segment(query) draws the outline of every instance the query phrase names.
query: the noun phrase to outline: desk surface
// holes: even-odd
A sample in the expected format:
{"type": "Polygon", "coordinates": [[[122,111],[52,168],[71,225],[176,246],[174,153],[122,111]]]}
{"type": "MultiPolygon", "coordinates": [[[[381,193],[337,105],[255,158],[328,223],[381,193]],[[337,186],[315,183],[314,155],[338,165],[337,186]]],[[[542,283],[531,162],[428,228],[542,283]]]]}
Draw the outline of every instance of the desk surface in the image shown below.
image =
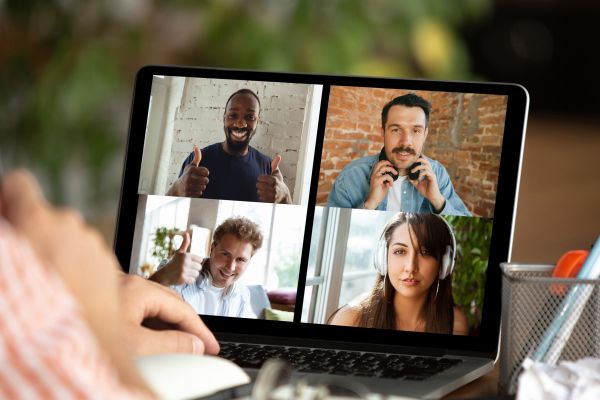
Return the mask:
{"type": "Polygon", "coordinates": [[[498,395],[499,369],[498,363],[496,364],[493,370],[472,382],[460,388],[444,397],[444,399],[465,399],[477,397],[490,396],[498,395]]]}

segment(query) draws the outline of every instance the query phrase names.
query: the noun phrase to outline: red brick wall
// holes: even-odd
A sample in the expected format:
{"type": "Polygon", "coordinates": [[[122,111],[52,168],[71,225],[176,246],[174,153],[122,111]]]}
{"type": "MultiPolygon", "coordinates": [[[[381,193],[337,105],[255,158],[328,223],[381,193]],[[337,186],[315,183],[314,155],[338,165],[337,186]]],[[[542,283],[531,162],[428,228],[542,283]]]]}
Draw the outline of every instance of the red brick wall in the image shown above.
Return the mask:
{"type": "MultiPolygon", "coordinates": [[[[473,215],[492,217],[494,206],[506,107],[506,96],[417,91],[415,93],[433,103],[429,121],[429,131],[424,150],[424,154],[441,162],[449,173],[455,189],[473,215]]],[[[317,204],[324,205],[336,177],[349,162],[357,158],[377,154],[383,146],[383,137],[381,131],[381,108],[393,98],[409,92],[405,90],[345,87],[332,86],[330,93],[317,195],[317,204]]]]}

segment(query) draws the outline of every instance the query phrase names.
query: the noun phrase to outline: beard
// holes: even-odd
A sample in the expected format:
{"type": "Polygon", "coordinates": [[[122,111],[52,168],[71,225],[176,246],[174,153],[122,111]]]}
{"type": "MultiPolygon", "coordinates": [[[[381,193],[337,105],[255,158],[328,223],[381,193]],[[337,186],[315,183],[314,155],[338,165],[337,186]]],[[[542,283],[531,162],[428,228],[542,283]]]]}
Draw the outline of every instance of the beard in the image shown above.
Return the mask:
{"type": "Polygon", "coordinates": [[[234,128],[225,128],[225,134],[227,143],[229,150],[235,153],[244,153],[248,149],[250,140],[255,132],[247,128],[241,129],[235,129],[238,131],[245,131],[244,136],[241,140],[232,132],[234,128]]]}

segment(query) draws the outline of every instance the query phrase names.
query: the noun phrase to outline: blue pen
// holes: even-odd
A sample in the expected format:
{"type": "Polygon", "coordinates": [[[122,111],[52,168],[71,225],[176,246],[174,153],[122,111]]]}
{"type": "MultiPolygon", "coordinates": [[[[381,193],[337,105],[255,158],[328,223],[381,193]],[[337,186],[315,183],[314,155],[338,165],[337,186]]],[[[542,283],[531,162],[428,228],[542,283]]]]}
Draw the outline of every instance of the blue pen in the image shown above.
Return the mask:
{"type": "MultiPolygon", "coordinates": [[[[549,349],[552,345],[557,335],[567,320],[570,328],[569,332],[562,331],[560,349],[554,348],[551,355],[552,359],[547,361],[556,362],[556,354],[561,352],[565,342],[564,335],[568,337],[583,309],[576,310],[579,312],[573,312],[579,299],[584,303],[591,294],[591,290],[586,290],[586,287],[581,285],[575,285],[566,297],[562,302],[560,307],[560,311],[554,318],[551,324],[547,329],[539,345],[532,355],[526,362],[536,362],[545,360],[549,349]]],[[[600,235],[596,241],[577,276],[577,279],[597,279],[600,275],[600,235]]]]}

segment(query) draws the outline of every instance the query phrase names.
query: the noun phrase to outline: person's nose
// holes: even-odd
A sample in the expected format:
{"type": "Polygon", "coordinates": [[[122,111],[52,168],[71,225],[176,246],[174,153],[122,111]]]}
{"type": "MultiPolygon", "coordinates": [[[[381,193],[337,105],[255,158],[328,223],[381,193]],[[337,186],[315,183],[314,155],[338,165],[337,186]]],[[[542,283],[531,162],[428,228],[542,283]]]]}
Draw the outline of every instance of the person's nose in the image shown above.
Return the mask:
{"type": "Polygon", "coordinates": [[[236,259],[230,259],[225,263],[225,267],[229,273],[233,273],[235,270],[236,265],[235,260],[236,259]]]}
{"type": "Polygon", "coordinates": [[[412,146],[413,140],[413,138],[411,134],[403,130],[402,129],[398,135],[398,137],[396,147],[403,147],[412,146]]]}
{"type": "Polygon", "coordinates": [[[247,124],[244,118],[242,117],[238,118],[237,119],[235,122],[235,126],[238,128],[243,128],[247,127],[247,124]]]}
{"type": "Polygon", "coordinates": [[[404,267],[405,272],[414,274],[418,269],[418,258],[414,252],[413,255],[406,260],[406,263],[404,267]]]}

